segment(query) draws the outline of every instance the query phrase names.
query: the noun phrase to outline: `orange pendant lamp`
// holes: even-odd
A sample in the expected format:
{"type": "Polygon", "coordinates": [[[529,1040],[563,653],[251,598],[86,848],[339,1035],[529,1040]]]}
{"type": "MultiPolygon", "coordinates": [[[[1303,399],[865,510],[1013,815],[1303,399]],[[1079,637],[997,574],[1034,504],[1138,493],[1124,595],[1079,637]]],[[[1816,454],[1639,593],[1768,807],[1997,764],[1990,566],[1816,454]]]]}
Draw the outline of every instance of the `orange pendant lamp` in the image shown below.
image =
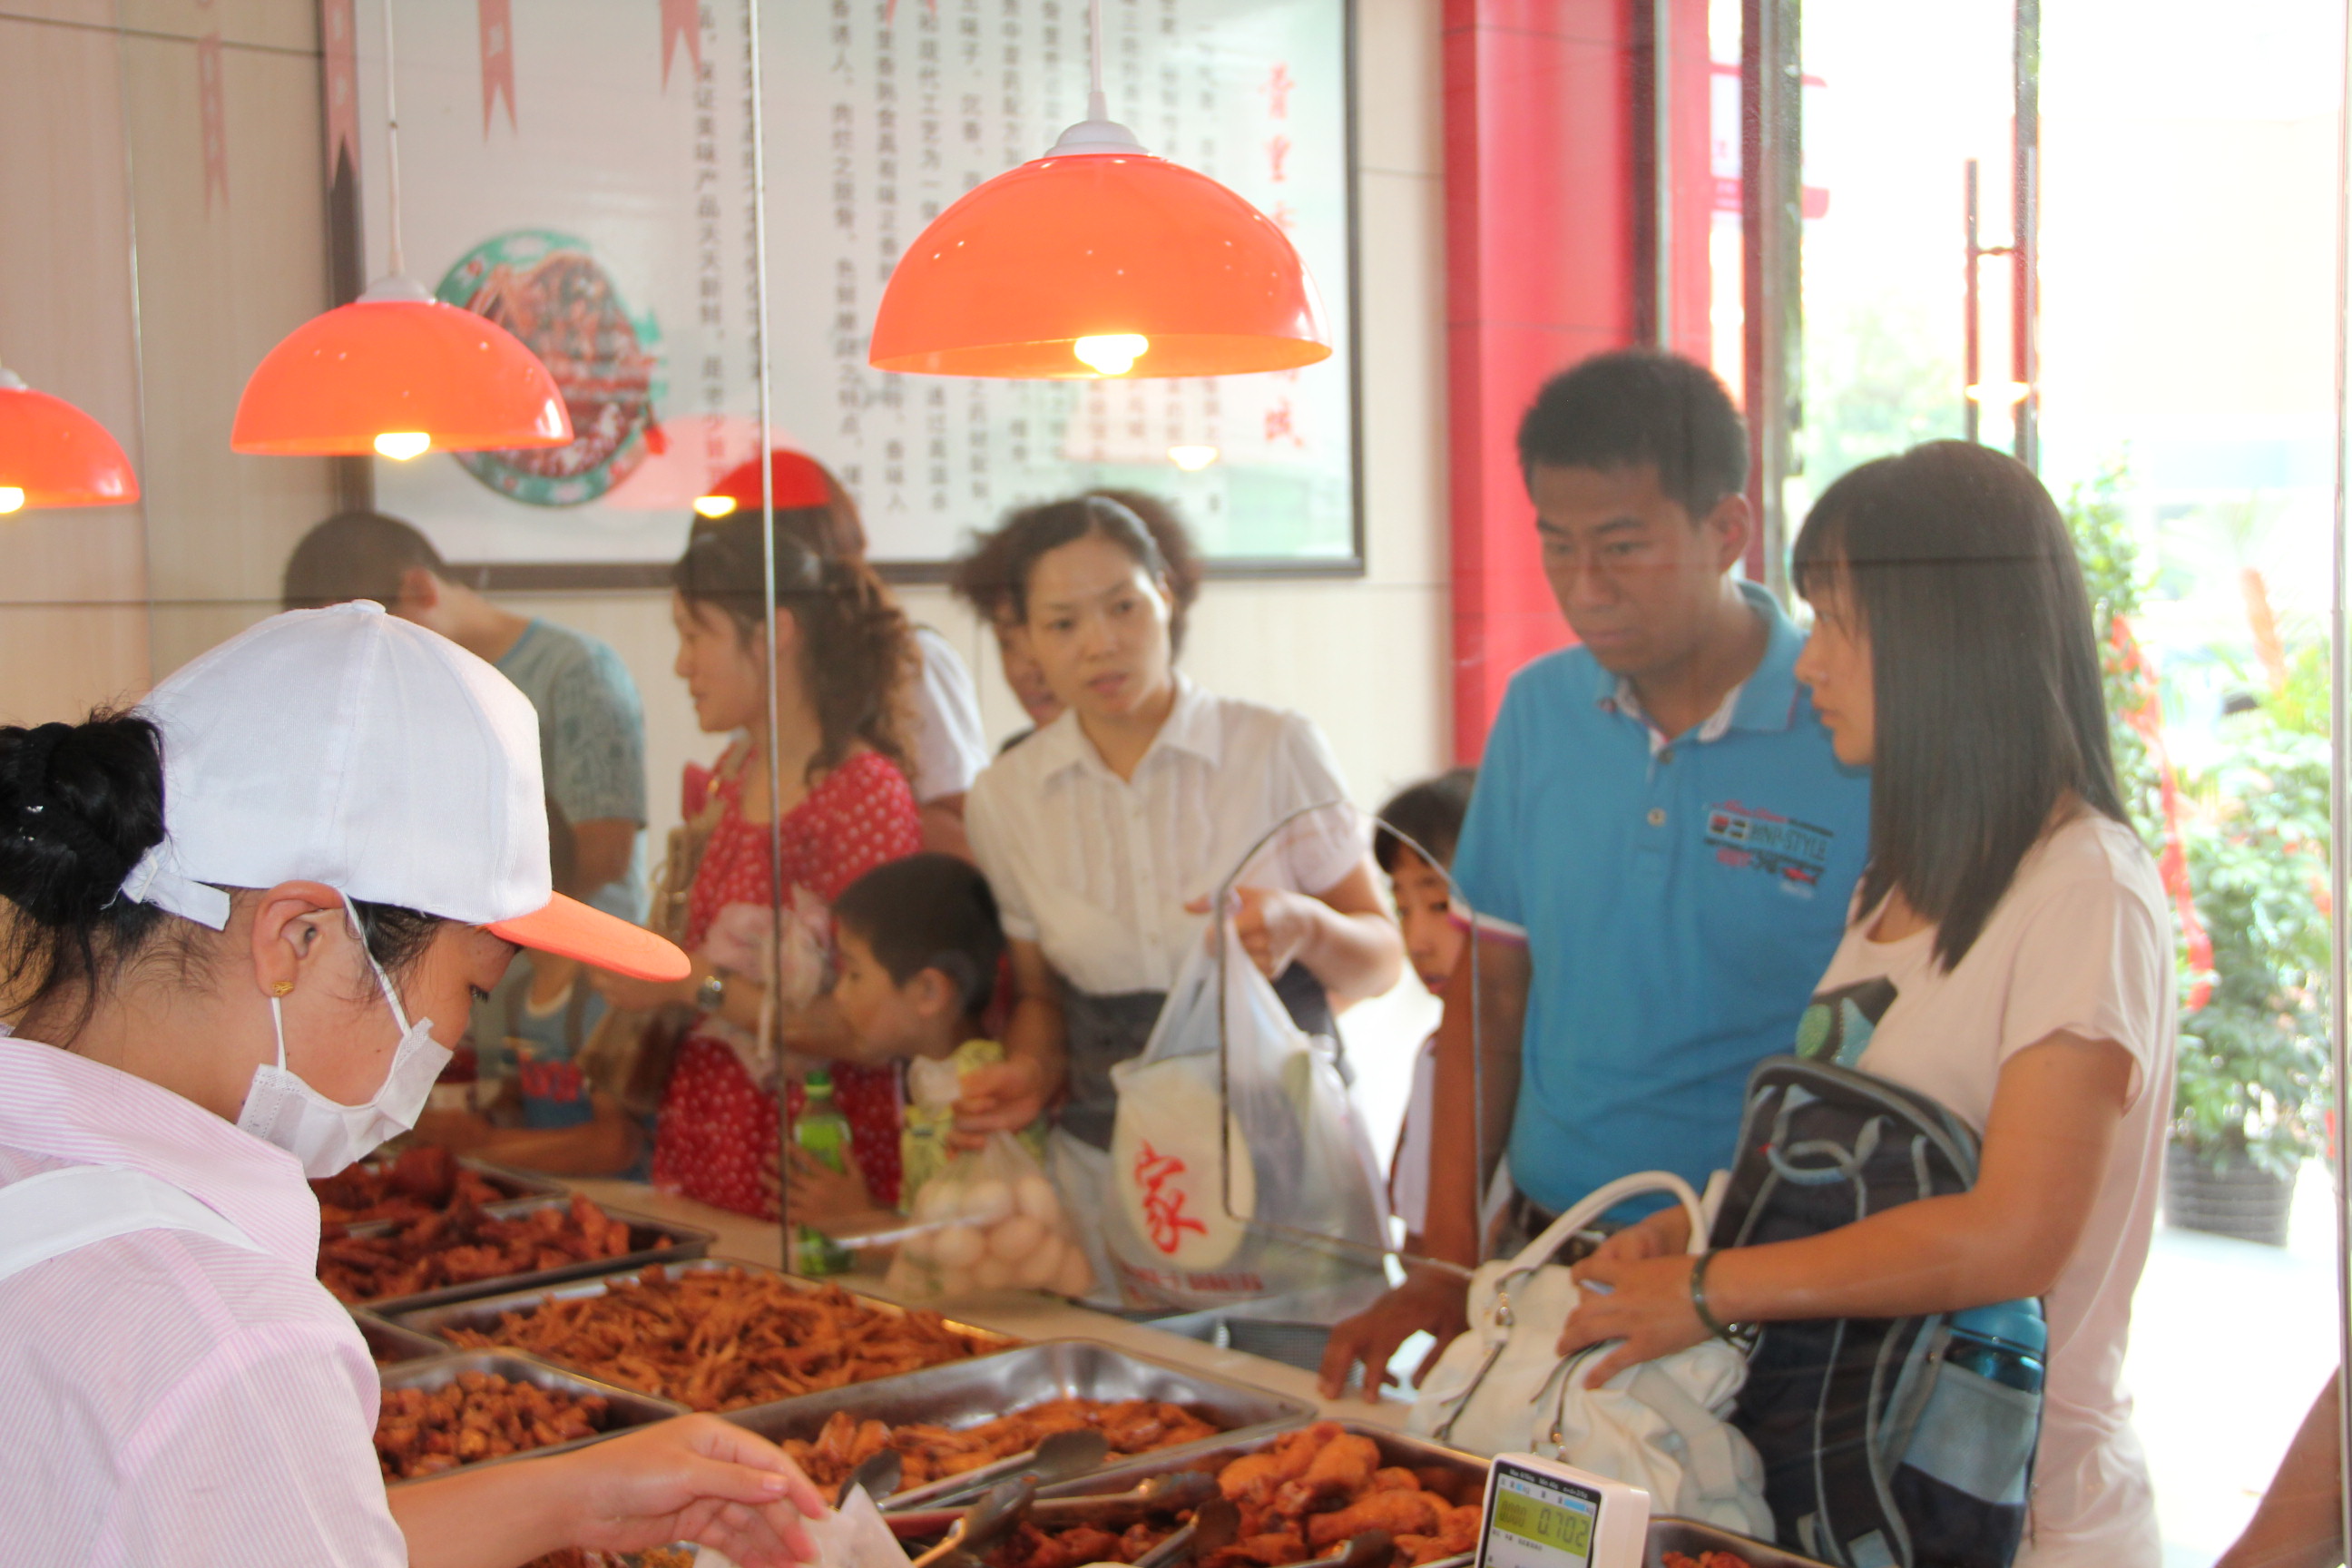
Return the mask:
{"type": "Polygon", "coordinates": [[[975,187],[940,214],[900,258],[885,289],[869,346],[869,364],[883,371],[1008,378],[1178,377],[1297,369],[1331,354],[1318,296],[1287,236],[1242,197],[1206,176],[1148,153],[1126,127],[1110,121],[1101,81],[1101,0],[1093,0],[1090,118],[1066,130],[1051,152],[975,187]]]}
{"type": "Polygon", "coordinates": [[[288,335],[261,362],[246,384],[232,427],[232,450],[261,455],[378,455],[404,461],[428,451],[562,447],[574,438],[568,413],[552,374],[524,343],[494,321],[435,298],[404,275],[401,234],[392,5],[385,0],[385,49],[390,271],[355,301],[315,317],[288,335]]]}
{"type": "Polygon", "coordinates": [[[0,516],[25,509],[121,505],[138,500],[141,491],[136,477],[120,445],[98,421],[64,399],[29,388],[17,374],[0,366],[0,516]]]}

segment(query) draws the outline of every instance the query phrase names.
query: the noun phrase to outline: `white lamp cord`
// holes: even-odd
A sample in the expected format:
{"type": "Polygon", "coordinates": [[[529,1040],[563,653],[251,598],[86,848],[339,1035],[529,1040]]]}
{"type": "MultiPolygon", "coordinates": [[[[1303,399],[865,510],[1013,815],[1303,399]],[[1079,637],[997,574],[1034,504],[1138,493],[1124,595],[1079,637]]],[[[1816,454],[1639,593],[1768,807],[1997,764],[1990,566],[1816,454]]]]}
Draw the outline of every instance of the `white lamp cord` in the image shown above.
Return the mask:
{"type": "Polygon", "coordinates": [[[395,278],[404,274],[404,259],[402,237],[394,35],[394,0],[383,0],[384,79],[386,102],[386,183],[389,209],[389,273],[395,278]]]}
{"type": "Polygon", "coordinates": [[[1090,77],[1087,120],[1102,123],[1109,119],[1104,88],[1103,56],[1103,14],[1102,0],[1089,0],[1090,77]]]}

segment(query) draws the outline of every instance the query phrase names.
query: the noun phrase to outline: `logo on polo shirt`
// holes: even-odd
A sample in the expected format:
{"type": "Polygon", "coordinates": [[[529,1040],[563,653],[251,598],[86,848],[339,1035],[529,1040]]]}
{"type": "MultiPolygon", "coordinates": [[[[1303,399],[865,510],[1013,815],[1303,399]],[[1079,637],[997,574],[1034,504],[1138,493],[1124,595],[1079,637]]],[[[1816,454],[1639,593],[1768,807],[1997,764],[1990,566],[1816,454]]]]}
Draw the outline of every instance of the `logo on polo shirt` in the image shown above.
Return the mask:
{"type": "Polygon", "coordinates": [[[1800,898],[1812,898],[1826,870],[1834,837],[1832,830],[1728,801],[1710,807],[1706,814],[1706,841],[1715,847],[1717,862],[1728,867],[1752,870],[1772,878],[1783,890],[1800,898]]]}

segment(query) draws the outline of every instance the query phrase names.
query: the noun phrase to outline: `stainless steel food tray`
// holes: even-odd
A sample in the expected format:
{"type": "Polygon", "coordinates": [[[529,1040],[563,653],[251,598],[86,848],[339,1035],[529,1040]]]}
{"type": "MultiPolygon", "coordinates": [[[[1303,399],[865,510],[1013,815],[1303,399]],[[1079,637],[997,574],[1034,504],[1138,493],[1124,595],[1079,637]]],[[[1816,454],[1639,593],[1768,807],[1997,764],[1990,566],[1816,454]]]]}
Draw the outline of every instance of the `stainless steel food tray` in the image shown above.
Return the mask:
{"type": "MultiPolygon", "coordinates": [[[[775,1441],[814,1438],[835,1411],[895,1426],[914,1423],[964,1428],[1028,1406],[1064,1397],[1100,1401],[1149,1400],[1180,1405],[1224,1429],[1213,1438],[1152,1452],[1149,1458],[1170,1459],[1300,1425],[1314,1417],[1314,1405],[1247,1384],[1225,1381],[1087,1340],[1046,1342],[850,1387],[729,1412],[725,1418],[775,1441]]],[[[896,1493],[884,1506],[892,1510],[918,1507],[967,1485],[960,1476],[896,1493]]]]}
{"type": "MultiPolygon", "coordinates": [[[[629,1226],[631,1250],[620,1256],[588,1259],[554,1268],[494,1277],[404,1296],[367,1300],[349,1304],[387,1317],[493,1295],[502,1295],[562,1282],[658,1265],[687,1262],[704,1258],[716,1237],[713,1232],[600,1205],[606,1215],[629,1226]]],[[[505,1220],[521,1217],[541,1208],[568,1208],[571,1199],[567,1196],[535,1199],[495,1205],[488,1211],[505,1220]]],[[[409,1222],[380,1221],[350,1226],[348,1235],[361,1237],[383,1235],[409,1222]]]]}
{"type": "MultiPolygon", "coordinates": [[[[1150,1478],[1181,1470],[1197,1470],[1214,1475],[1228,1462],[1269,1447],[1282,1433],[1267,1433],[1252,1437],[1199,1446],[1184,1453],[1152,1453],[1110,1465],[1092,1475],[1043,1489],[1039,1497],[1081,1497],[1126,1491],[1150,1478]]],[[[1341,1419],[1337,1424],[1346,1432],[1371,1438],[1380,1448],[1383,1466],[1441,1467],[1454,1470],[1474,1482],[1482,1495],[1490,1466],[1489,1460],[1404,1433],[1341,1419]]],[[[1435,1560],[1421,1568],[1462,1568],[1473,1561],[1475,1552],[1435,1560]]]]}
{"type": "Polygon", "coordinates": [[[1730,1552],[1755,1568],[1827,1568],[1817,1561],[1697,1521],[1671,1517],[1654,1518],[1649,1526],[1643,1561],[1644,1568],[1663,1568],[1663,1555],[1669,1551],[1680,1552],[1696,1558],[1706,1551],[1730,1552]]]}
{"type": "MultiPolygon", "coordinates": [[[[446,1341],[449,1331],[457,1328],[491,1333],[506,1313],[532,1311],[550,1301],[572,1300],[605,1293],[616,1280],[641,1280],[650,1268],[617,1268],[598,1277],[442,1305],[403,1310],[392,1318],[398,1326],[446,1341]]],[[[824,1284],[755,1265],[719,1259],[699,1258],[674,1266],[657,1266],[673,1274],[735,1269],[781,1279],[796,1289],[814,1290],[824,1284]]],[[[1024,1342],[1008,1335],[947,1319],[947,1327],[974,1342],[976,1357],[1020,1346],[1024,1342]]],[[[858,1303],[884,1313],[904,1316],[909,1310],[898,1303],[853,1291],[849,1293],[858,1303]]],[[[850,1387],[877,1387],[937,1369],[922,1369],[850,1387]]],[[[848,1390],[833,1391],[833,1397],[842,1397],[848,1390]]]]}
{"type": "Polygon", "coordinates": [[[366,1310],[352,1310],[351,1314],[370,1351],[372,1359],[381,1367],[451,1354],[450,1347],[442,1341],[398,1326],[366,1310]]]}
{"type": "MultiPolygon", "coordinates": [[[[686,1414],[681,1405],[558,1368],[532,1357],[503,1352],[467,1352],[444,1354],[384,1369],[380,1381],[386,1391],[407,1388],[440,1389],[466,1372],[496,1374],[509,1380],[581,1396],[602,1396],[609,1405],[606,1429],[593,1436],[460,1466],[460,1469],[472,1470],[524,1458],[541,1457],[583,1447],[625,1430],[686,1414]]],[[[392,1486],[414,1484],[403,1480],[392,1486]]]]}

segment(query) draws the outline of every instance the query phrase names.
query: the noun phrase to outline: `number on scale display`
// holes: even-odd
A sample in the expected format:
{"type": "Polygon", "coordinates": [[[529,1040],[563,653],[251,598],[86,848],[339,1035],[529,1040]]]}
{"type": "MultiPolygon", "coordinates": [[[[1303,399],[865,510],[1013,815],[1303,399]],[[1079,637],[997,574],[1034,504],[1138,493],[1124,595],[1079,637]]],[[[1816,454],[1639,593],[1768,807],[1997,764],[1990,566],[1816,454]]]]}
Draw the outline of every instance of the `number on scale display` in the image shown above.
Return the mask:
{"type": "Polygon", "coordinates": [[[1486,1556],[1489,1568],[1586,1568],[1591,1560],[1598,1499],[1552,1481],[1519,1471],[1499,1476],[1486,1556]]]}

